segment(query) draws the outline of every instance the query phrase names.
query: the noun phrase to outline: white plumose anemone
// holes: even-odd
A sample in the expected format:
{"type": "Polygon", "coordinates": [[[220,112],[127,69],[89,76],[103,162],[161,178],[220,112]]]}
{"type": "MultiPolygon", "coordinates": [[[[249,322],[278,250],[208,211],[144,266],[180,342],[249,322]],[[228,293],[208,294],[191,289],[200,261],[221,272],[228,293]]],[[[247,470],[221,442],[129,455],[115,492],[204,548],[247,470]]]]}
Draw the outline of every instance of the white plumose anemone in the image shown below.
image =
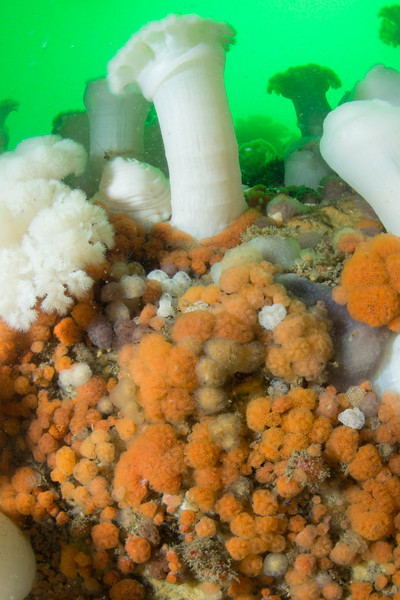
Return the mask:
{"type": "Polygon", "coordinates": [[[379,362],[370,378],[374,390],[380,397],[385,390],[392,390],[400,394],[400,335],[396,333],[392,333],[390,338],[386,345],[385,353],[379,362]]]}
{"type": "Polygon", "coordinates": [[[171,198],[169,182],[159,168],[137,160],[120,157],[116,157],[104,167],[99,189],[99,193],[95,195],[94,200],[103,202],[111,213],[123,212],[142,225],[146,230],[156,223],[168,220],[171,215],[171,198]]]}
{"type": "Polygon", "coordinates": [[[339,175],[343,179],[365,198],[375,211],[387,230],[400,236],[400,108],[380,100],[366,100],[346,103],[329,113],[324,122],[324,130],[320,145],[321,154],[325,160],[339,175]]]}
{"type": "Polygon", "coordinates": [[[171,15],[164,19],[149,24],[132,37],[110,62],[108,66],[108,78],[112,92],[122,94],[129,84],[137,83],[145,98],[154,102],[164,142],[170,176],[172,215],[171,224],[199,239],[213,235],[220,231],[241,214],[246,207],[242,190],[237,143],[224,85],[225,51],[233,41],[234,31],[225,23],[201,18],[196,15],[179,16],[171,15]]]}
{"type": "Polygon", "coordinates": [[[122,96],[116,96],[109,91],[106,79],[102,78],[87,83],[84,97],[84,101],[88,116],[90,131],[90,154],[91,184],[94,189],[99,181],[102,171],[107,163],[108,156],[112,157],[122,155],[135,158],[141,160],[144,156],[144,125],[150,106],[136,86],[132,88],[122,96]]]}
{"type": "Polygon", "coordinates": [[[73,297],[81,299],[94,283],[85,271],[86,265],[99,265],[104,259],[105,250],[114,245],[114,232],[103,209],[88,202],[82,190],[73,190],[59,180],[70,173],[82,173],[86,157],[85,149],[71,140],[62,140],[57,136],[43,136],[22,141],[13,152],[7,152],[0,157],[0,289],[5,291],[0,297],[0,316],[13,328],[26,331],[38,317],[36,302],[41,301],[41,309],[48,313],[56,311],[64,315],[73,304],[73,297]]]}

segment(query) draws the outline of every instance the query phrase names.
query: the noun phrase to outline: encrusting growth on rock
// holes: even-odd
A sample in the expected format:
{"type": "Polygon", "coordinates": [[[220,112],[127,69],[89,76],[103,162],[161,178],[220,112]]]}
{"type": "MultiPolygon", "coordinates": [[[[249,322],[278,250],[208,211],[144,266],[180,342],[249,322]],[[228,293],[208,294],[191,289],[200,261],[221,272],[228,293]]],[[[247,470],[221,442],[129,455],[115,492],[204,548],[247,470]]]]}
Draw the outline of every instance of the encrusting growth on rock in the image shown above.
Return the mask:
{"type": "MultiPolygon", "coordinates": [[[[3,203],[13,215],[8,201],[30,189],[46,204],[27,222],[21,224],[20,252],[30,240],[33,258],[44,250],[43,223],[56,226],[58,248],[65,249],[56,265],[47,250],[40,269],[21,281],[33,294],[18,296],[16,308],[6,294],[0,304],[0,446],[0,509],[30,536],[39,569],[29,599],[153,600],[166,597],[224,600],[400,600],[400,395],[390,390],[378,395],[362,366],[356,371],[352,340],[376,357],[384,351],[386,327],[397,333],[400,319],[400,239],[385,232],[347,185],[332,174],[316,192],[298,188],[269,189],[259,186],[245,193],[252,208],[245,210],[239,170],[233,182],[235,208],[208,230],[210,216],[200,203],[202,223],[187,215],[193,227],[181,232],[170,223],[136,223],[126,214],[111,214],[60,182],[70,172],[79,172],[84,156],[68,169],[57,152],[71,152],[71,146],[51,136],[25,144],[18,151],[38,177],[14,181],[15,155],[0,159],[0,179],[7,184],[3,203]],[[75,207],[65,232],[62,215],[75,207]],[[197,242],[197,226],[209,236],[197,242]],[[29,312],[24,322],[18,319],[25,304],[29,312]],[[49,160],[38,160],[38,143],[49,160]]],[[[134,38],[110,66],[110,77],[119,91],[145,69],[142,87],[165,112],[160,120],[168,138],[171,105],[178,119],[180,148],[192,142],[179,114],[184,88],[179,89],[179,104],[169,102],[183,76],[198,72],[225,108],[222,77],[224,55],[234,33],[228,25],[190,16],[182,30],[180,17],[172,16],[134,38]],[[197,52],[208,59],[219,78],[215,90],[205,64],[197,64],[197,52]],[[160,52],[174,68],[159,82],[160,52]],[[129,47],[144,60],[139,68],[130,63],[129,47]],[[167,36],[182,33],[183,55],[174,54],[179,40],[167,36]]],[[[302,127],[319,129],[327,109],[326,86],[339,83],[331,70],[309,65],[288,73],[289,77],[306,73],[317,102],[316,110],[298,120],[302,127]]],[[[186,176],[183,194],[170,146],[173,223],[180,223],[179,202],[187,201],[197,184],[186,176]]],[[[221,144],[225,170],[236,163],[234,144],[221,144]]],[[[271,88],[285,93],[286,74],[271,80],[271,88]]],[[[211,148],[209,137],[196,126],[206,150],[211,148]]],[[[230,141],[232,129],[228,118],[223,125],[230,141]]],[[[215,179],[212,191],[219,197],[220,178],[215,179]]],[[[6,272],[7,285],[15,281],[15,272],[6,272]]],[[[189,112],[202,109],[201,95],[189,112]]],[[[202,180],[201,195],[210,196],[202,180]]]]}

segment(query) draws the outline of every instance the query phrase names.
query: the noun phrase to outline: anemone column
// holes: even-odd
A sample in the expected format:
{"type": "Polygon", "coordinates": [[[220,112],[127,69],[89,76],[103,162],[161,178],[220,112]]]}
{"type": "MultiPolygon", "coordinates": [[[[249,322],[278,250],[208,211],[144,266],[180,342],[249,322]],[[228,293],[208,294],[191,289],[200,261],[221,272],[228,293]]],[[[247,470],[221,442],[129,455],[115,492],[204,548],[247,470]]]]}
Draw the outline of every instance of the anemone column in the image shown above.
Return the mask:
{"type": "Polygon", "coordinates": [[[242,190],[237,143],[224,85],[225,51],[232,42],[234,32],[228,25],[193,15],[182,17],[171,15],[162,21],[151,23],[130,39],[109,64],[109,82],[113,92],[121,94],[129,83],[137,82],[145,98],[154,102],[163,136],[170,175],[172,215],[171,223],[198,239],[213,235],[225,227],[242,213],[245,207],[242,190]]]}
{"type": "Polygon", "coordinates": [[[329,166],[337,172],[339,176],[358,192],[371,205],[388,232],[400,236],[400,108],[380,100],[365,100],[345,103],[331,112],[324,121],[324,132],[320,142],[320,148],[322,156],[329,166]]]}
{"type": "Polygon", "coordinates": [[[101,78],[87,83],[84,98],[84,103],[88,114],[90,133],[90,185],[92,193],[96,189],[100,179],[102,171],[108,160],[116,156],[124,156],[142,159],[144,155],[144,125],[150,106],[149,102],[142,96],[138,89],[130,89],[122,96],[116,96],[110,92],[106,79],[101,78]]]}
{"type": "Polygon", "coordinates": [[[298,126],[303,137],[313,136],[322,134],[322,122],[331,109],[326,97],[326,93],[331,86],[334,90],[341,86],[341,81],[332,69],[313,63],[291,67],[284,72],[277,73],[268,80],[267,93],[277,93],[292,101],[296,112],[298,126]]]}

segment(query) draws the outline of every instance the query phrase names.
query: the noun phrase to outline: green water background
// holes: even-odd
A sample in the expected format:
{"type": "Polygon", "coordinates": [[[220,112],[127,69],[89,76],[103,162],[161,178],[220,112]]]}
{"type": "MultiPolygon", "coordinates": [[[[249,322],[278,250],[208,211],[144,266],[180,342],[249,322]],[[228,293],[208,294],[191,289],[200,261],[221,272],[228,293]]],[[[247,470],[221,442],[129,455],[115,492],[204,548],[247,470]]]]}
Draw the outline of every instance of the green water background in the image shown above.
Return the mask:
{"type": "Polygon", "coordinates": [[[237,44],[228,52],[225,76],[228,96],[234,120],[252,115],[264,115],[284,123],[298,133],[295,115],[291,102],[279,96],[266,94],[266,83],[270,76],[293,65],[315,62],[331,67],[342,78],[342,89],[329,93],[329,100],[334,107],[345,91],[353,86],[372,65],[379,63],[400,69],[400,49],[386,47],[378,37],[379,20],[376,16],[380,6],[392,3],[376,0],[208,0],[200,1],[146,0],[53,0],[17,1],[0,3],[1,32],[0,41],[0,99],[11,98],[20,102],[20,109],[9,116],[7,123],[10,131],[10,150],[23,138],[50,133],[52,120],[59,112],[84,108],[82,98],[86,81],[105,74],[107,62],[133,33],[149,21],[162,18],[170,13],[193,13],[229,22],[237,30],[237,44]]]}

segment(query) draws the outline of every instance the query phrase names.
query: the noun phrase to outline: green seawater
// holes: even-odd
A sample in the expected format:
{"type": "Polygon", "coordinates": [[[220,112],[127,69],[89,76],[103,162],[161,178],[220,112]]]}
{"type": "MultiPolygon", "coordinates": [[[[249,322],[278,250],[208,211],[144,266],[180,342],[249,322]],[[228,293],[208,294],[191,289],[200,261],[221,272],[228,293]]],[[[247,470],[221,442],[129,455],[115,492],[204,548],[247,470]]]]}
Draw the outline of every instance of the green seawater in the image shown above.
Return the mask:
{"type": "Polygon", "coordinates": [[[160,19],[171,13],[194,13],[230,23],[237,31],[236,45],[228,52],[225,73],[227,92],[234,120],[251,118],[255,114],[259,122],[270,119],[283,123],[299,136],[292,102],[276,95],[266,95],[268,77],[293,65],[315,62],[332,68],[342,80],[343,87],[328,93],[329,102],[334,108],[345,91],[351,88],[377,62],[400,70],[400,48],[387,47],[378,37],[379,21],[377,14],[380,6],[392,3],[376,0],[201,0],[194,1],[152,0],[15,0],[1,3],[0,10],[1,35],[0,40],[0,99],[11,98],[20,103],[19,109],[8,117],[7,124],[10,134],[9,150],[22,139],[51,132],[53,118],[60,112],[84,110],[82,99],[86,81],[104,75],[107,63],[134,32],[150,21],[160,19]]]}

